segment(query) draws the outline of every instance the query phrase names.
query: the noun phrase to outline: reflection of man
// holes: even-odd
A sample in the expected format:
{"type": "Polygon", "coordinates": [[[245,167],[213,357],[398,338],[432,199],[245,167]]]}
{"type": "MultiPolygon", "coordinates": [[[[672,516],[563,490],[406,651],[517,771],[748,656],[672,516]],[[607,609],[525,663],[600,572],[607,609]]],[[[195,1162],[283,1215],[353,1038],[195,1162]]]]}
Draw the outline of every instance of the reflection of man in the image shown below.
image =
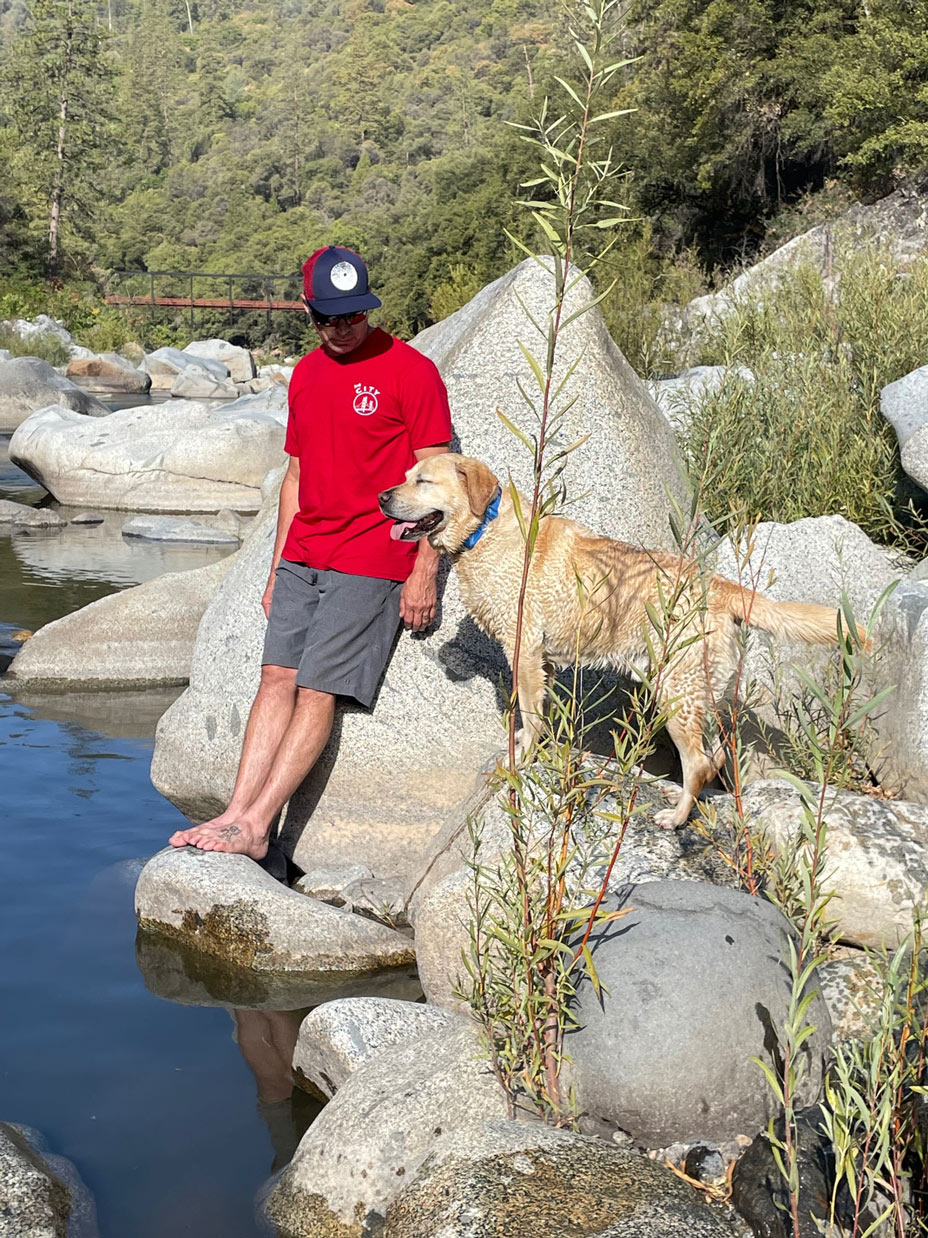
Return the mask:
{"type": "Polygon", "coordinates": [[[286,449],[291,459],[281,488],[277,532],[270,577],[262,601],[268,620],[260,685],[248,721],[236,783],[227,810],[211,821],[173,834],[171,844],[264,857],[272,822],[319,757],[331,732],[336,696],[346,696],[370,708],[401,621],[414,632],[426,628],[435,616],[437,555],[426,542],[404,543],[390,538],[390,524],[377,507],[377,493],[400,478],[416,461],[449,450],[451,431],[447,394],[435,365],[411,347],[368,323],[367,311],[382,304],[369,290],[366,266],[353,251],[332,246],[314,253],[304,266],[304,299],[322,346],[301,359],[291,378],[286,449]]]}

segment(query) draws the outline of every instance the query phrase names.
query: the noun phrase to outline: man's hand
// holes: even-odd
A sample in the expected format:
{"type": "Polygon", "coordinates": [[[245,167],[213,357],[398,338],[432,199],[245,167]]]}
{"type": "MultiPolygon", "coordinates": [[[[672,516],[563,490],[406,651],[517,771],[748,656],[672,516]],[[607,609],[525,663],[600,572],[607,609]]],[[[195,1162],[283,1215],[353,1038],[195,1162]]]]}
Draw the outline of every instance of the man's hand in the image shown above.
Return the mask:
{"type": "Polygon", "coordinates": [[[275,581],[275,573],[272,572],[269,578],[264,592],[261,599],[261,605],[267,619],[269,619],[273,592],[275,581]]]}
{"type": "Polygon", "coordinates": [[[400,602],[400,615],[405,627],[415,632],[422,631],[432,623],[435,617],[437,598],[437,587],[436,572],[432,566],[422,567],[418,561],[413,571],[402,587],[400,602]]]}

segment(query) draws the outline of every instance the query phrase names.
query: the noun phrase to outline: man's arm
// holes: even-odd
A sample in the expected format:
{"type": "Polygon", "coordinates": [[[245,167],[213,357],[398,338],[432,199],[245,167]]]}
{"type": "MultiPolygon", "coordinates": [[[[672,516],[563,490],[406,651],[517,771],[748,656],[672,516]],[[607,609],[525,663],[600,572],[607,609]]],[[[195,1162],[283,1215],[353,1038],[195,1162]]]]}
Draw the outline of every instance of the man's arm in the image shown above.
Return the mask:
{"type": "MultiPolygon", "coordinates": [[[[437,574],[439,555],[424,537],[418,544],[418,551],[413,570],[402,589],[400,604],[400,615],[404,625],[413,631],[422,631],[434,621],[437,602],[437,574]]],[[[450,451],[450,442],[416,450],[414,454],[417,461],[450,451]]]]}
{"type": "Polygon", "coordinates": [[[290,456],[288,467],[282,482],[279,499],[277,529],[270,573],[261,602],[265,615],[269,616],[276,572],[291,524],[299,506],[299,488],[300,466],[298,457],[290,456]]]}

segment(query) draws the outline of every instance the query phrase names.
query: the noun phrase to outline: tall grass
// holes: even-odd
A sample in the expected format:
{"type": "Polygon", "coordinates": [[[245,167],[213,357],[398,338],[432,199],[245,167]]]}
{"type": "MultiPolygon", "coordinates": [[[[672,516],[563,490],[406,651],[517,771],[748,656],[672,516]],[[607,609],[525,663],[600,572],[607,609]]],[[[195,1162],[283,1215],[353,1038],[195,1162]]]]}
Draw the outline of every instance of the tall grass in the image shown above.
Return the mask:
{"type": "Polygon", "coordinates": [[[744,300],[702,337],[700,363],[748,366],[755,381],[731,375],[715,394],[691,404],[681,446],[691,475],[699,480],[707,517],[722,531],[758,518],[786,523],[803,517],[838,513],[861,527],[873,540],[921,557],[927,552],[922,493],[903,475],[894,431],[879,412],[880,389],[928,361],[928,258],[920,259],[904,274],[876,247],[839,254],[831,281],[808,264],[787,275],[776,289],[744,300]]]}

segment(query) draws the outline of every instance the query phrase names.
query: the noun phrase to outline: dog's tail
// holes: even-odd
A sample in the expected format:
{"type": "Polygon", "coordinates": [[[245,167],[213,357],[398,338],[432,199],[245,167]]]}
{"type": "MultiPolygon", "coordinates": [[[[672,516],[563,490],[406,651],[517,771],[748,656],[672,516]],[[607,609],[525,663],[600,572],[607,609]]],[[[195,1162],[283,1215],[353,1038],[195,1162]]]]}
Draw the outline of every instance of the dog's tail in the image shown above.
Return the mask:
{"type": "MultiPolygon", "coordinates": [[[[745,588],[717,576],[713,581],[712,591],[720,597],[724,607],[736,621],[768,632],[776,638],[797,640],[812,644],[839,644],[838,625],[839,611],[834,608],[812,603],[776,602],[750,589],[745,588]]],[[[862,625],[857,625],[857,633],[862,646],[867,647],[866,633],[862,625]]]]}

